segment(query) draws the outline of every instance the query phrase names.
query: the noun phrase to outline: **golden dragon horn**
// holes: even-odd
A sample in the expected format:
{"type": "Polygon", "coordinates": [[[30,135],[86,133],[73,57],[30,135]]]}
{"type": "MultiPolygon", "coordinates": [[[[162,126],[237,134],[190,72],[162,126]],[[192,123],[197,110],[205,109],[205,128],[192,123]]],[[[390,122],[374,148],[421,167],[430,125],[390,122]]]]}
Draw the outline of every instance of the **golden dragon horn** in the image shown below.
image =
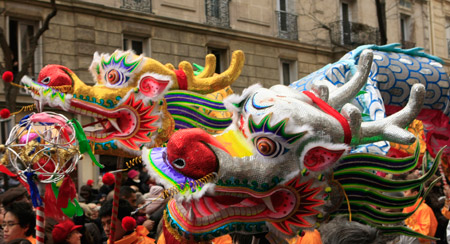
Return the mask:
{"type": "MultiPolygon", "coordinates": [[[[210,93],[215,91],[220,90],[228,86],[234,82],[239,76],[243,67],[245,59],[244,54],[240,49],[232,53],[232,59],[229,68],[221,74],[215,75],[211,77],[207,77],[203,78],[195,77],[192,66],[189,62],[184,61],[179,64],[179,71],[183,71],[183,75],[177,74],[178,84],[174,84],[174,89],[180,88],[200,93],[210,93]],[[185,80],[180,83],[180,78],[182,75],[185,80]],[[185,87],[180,87],[183,85],[185,87]]],[[[206,67],[206,68],[210,69],[212,67],[206,67]]],[[[208,62],[208,56],[207,59],[208,62]]]]}
{"type": "Polygon", "coordinates": [[[201,73],[196,76],[197,79],[202,78],[207,78],[213,76],[215,71],[216,65],[216,59],[215,55],[211,54],[208,54],[205,58],[205,65],[204,69],[201,73]]]}

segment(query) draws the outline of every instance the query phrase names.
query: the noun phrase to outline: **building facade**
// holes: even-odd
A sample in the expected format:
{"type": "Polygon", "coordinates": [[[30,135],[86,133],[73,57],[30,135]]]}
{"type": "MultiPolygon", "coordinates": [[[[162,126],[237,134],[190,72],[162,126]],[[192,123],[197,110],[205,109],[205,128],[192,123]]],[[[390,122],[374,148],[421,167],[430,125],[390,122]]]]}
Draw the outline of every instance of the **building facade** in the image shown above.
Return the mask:
{"type": "MultiPolygon", "coordinates": [[[[94,52],[112,52],[118,49],[131,49],[164,63],[171,63],[176,66],[183,60],[203,65],[206,54],[213,53],[217,58],[217,72],[224,70],[228,66],[232,51],[239,49],[244,51],[246,59],[241,76],[231,87],[238,93],[251,84],[259,83],[266,87],[278,84],[287,84],[307,75],[340,58],[347,51],[362,44],[381,44],[382,38],[379,17],[385,27],[387,43],[399,42],[405,48],[418,46],[446,61],[450,61],[450,0],[382,0],[378,1],[342,0],[203,0],[56,0],[58,13],[50,22],[49,30],[45,32],[35,53],[34,63],[27,73],[35,79],[41,68],[47,64],[61,64],[71,69],[86,83],[92,83],[93,77],[88,71],[94,52]]],[[[0,25],[13,51],[18,68],[29,48],[29,37],[38,30],[46,16],[51,12],[50,0],[1,0],[0,5],[0,25]]],[[[27,105],[32,102],[30,97],[21,93],[17,101],[19,105],[27,105]]],[[[4,90],[0,87],[0,105],[4,103],[4,90]]]]}
{"type": "MultiPolygon", "coordinates": [[[[342,53],[356,46],[366,44],[381,44],[376,1],[325,0],[321,1],[305,0],[265,0],[259,1],[237,0],[99,0],[57,0],[58,13],[50,23],[50,29],[46,31],[35,54],[35,62],[29,73],[34,77],[44,65],[52,63],[65,65],[75,71],[84,82],[89,83],[93,80],[87,70],[94,52],[112,52],[117,49],[133,49],[162,62],[176,65],[183,60],[203,64],[203,58],[208,53],[216,54],[218,62],[218,71],[227,67],[232,50],[241,49],[246,53],[245,69],[233,87],[238,92],[249,85],[258,82],[266,86],[294,81],[339,58],[342,53]]],[[[448,59],[448,48],[450,16],[450,1],[387,0],[382,2],[386,27],[387,43],[399,42],[406,48],[417,46],[423,47],[429,53],[448,59]]],[[[2,13],[0,25],[4,31],[13,48],[20,66],[21,58],[27,50],[27,37],[41,25],[44,18],[51,10],[49,0],[11,1],[0,1],[2,13]]]]}

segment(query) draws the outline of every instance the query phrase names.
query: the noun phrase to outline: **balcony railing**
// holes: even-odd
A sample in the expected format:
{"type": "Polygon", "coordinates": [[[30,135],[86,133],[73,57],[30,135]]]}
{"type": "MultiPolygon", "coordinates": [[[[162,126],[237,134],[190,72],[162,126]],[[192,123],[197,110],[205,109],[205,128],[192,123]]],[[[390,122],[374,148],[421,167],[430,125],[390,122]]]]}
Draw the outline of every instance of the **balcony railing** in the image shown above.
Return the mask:
{"type": "Polygon", "coordinates": [[[279,32],[278,36],[281,38],[293,40],[298,40],[297,14],[288,13],[283,11],[276,11],[278,23],[278,28],[279,32]]]}
{"type": "Polygon", "coordinates": [[[229,28],[230,24],[229,17],[229,0],[205,0],[206,16],[206,23],[213,26],[229,28]]]}
{"type": "Polygon", "coordinates": [[[416,43],[411,41],[403,41],[405,40],[401,41],[402,47],[404,49],[408,49],[416,47],[416,43]]]}
{"type": "Polygon", "coordinates": [[[151,0],[122,0],[122,3],[121,8],[140,12],[151,13],[152,10],[151,5],[151,0]]]}
{"type": "Polygon", "coordinates": [[[363,24],[354,22],[344,21],[329,22],[329,26],[331,31],[331,38],[333,43],[338,43],[342,45],[351,46],[357,46],[365,44],[380,44],[380,34],[378,28],[373,27],[363,24]]]}
{"type": "Polygon", "coordinates": [[[405,8],[411,9],[412,8],[412,4],[411,0],[400,0],[399,2],[400,6],[404,7],[405,8]]]}

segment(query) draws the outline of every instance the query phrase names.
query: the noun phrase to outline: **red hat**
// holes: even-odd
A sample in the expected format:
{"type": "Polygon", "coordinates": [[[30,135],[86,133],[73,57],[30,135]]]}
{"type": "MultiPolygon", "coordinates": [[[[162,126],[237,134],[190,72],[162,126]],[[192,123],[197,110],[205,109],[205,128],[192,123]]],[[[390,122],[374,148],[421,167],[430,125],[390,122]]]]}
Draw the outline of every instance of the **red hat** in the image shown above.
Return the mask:
{"type": "Polygon", "coordinates": [[[95,182],[91,179],[90,179],[88,180],[87,181],[87,185],[92,187],[94,183],[95,182]]]}
{"type": "Polygon", "coordinates": [[[82,225],[76,225],[70,220],[68,219],[54,226],[54,228],[52,232],[52,235],[54,242],[64,242],[64,241],[68,236],[69,234],[75,230],[81,229],[82,227],[82,225]]]}
{"type": "Polygon", "coordinates": [[[128,177],[132,179],[133,178],[139,175],[139,172],[135,170],[134,171],[133,169],[128,172],[128,177]]]}

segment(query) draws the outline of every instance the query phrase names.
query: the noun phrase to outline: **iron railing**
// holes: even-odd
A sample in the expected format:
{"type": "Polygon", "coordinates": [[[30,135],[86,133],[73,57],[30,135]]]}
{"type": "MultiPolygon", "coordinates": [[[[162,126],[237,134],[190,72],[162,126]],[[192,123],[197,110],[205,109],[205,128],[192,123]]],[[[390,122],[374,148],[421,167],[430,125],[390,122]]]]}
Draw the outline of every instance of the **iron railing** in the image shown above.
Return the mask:
{"type": "Polygon", "coordinates": [[[278,36],[281,38],[293,40],[298,40],[298,31],[297,16],[296,14],[288,13],[284,11],[276,11],[277,18],[278,22],[278,31],[279,29],[278,36]]]}
{"type": "Polygon", "coordinates": [[[206,20],[206,24],[215,26],[220,27],[229,28],[230,26],[229,15],[229,0],[205,0],[206,20]]]}
{"type": "Polygon", "coordinates": [[[411,9],[412,8],[412,4],[411,0],[400,0],[399,3],[399,5],[405,8],[411,9]]]}
{"type": "Polygon", "coordinates": [[[338,43],[342,45],[351,46],[357,46],[365,44],[380,44],[380,36],[379,29],[368,25],[354,22],[344,21],[338,21],[329,23],[329,27],[331,31],[331,41],[334,43],[338,43]]]}
{"type": "Polygon", "coordinates": [[[140,12],[151,13],[152,9],[151,2],[151,0],[122,0],[122,3],[121,8],[140,12]]]}

